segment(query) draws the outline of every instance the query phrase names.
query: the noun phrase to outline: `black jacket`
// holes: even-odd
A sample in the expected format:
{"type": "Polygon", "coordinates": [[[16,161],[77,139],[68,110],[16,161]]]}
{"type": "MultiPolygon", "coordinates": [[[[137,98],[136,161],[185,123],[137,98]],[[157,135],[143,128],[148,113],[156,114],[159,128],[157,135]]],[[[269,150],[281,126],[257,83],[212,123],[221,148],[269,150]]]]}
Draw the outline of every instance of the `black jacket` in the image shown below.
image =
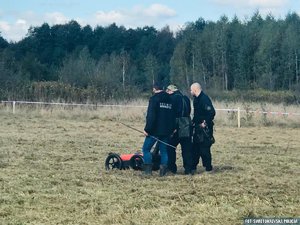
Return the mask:
{"type": "Polygon", "coordinates": [[[190,99],[186,96],[185,96],[179,91],[175,91],[174,93],[170,95],[172,102],[174,110],[175,116],[176,118],[185,117],[189,117],[190,115],[191,110],[190,99]]]}
{"type": "Polygon", "coordinates": [[[149,134],[155,136],[168,136],[172,134],[175,128],[175,120],[174,111],[171,100],[170,95],[163,91],[162,92],[156,93],[150,98],[148,107],[147,111],[146,124],[144,130],[149,134]]]}
{"type": "Polygon", "coordinates": [[[194,112],[193,123],[197,125],[198,124],[202,123],[205,120],[209,127],[210,126],[214,123],[211,121],[213,121],[215,114],[215,110],[209,97],[202,91],[198,97],[194,97],[193,105],[194,107],[194,112]]]}

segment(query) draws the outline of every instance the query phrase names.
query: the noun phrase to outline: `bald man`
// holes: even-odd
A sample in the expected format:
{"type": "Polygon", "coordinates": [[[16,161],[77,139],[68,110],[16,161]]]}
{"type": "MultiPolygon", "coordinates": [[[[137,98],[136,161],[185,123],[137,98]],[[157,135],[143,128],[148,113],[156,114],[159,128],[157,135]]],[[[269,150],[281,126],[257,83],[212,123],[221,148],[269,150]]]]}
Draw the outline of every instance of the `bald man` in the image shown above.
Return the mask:
{"type": "Polygon", "coordinates": [[[214,142],[213,133],[213,125],[214,125],[213,121],[215,114],[215,110],[211,101],[209,97],[203,92],[200,83],[193,83],[191,86],[191,94],[194,98],[193,102],[194,110],[193,124],[194,128],[192,157],[193,159],[192,173],[196,173],[195,172],[201,156],[202,161],[202,165],[204,166],[206,171],[212,171],[213,167],[212,165],[211,146],[214,142]]]}

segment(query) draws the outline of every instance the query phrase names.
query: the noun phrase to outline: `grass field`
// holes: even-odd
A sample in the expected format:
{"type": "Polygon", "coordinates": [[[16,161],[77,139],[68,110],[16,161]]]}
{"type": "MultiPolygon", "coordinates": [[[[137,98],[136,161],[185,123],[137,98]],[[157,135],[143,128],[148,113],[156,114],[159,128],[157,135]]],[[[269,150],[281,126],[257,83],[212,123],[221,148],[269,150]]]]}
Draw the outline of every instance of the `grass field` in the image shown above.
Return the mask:
{"type": "MultiPolygon", "coordinates": [[[[104,162],[109,152],[124,153],[133,153],[141,149],[144,138],[138,133],[118,124],[117,119],[123,119],[116,114],[101,111],[92,113],[75,113],[71,111],[52,112],[46,111],[31,112],[27,111],[18,112],[14,115],[2,108],[0,115],[0,224],[116,224],[216,224],[229,225],[242,224],[244,217],[300,217],[300,170],[299,166],[300,156],[300,126],[251,126],[238,129],[234,126],[226,126],[217,119],[215,135],[217,143],[212,148],[214,172],[206,174],[201,167],[195,176],[184,176],[180,156],[178,159],[179,175],[160,178],[156,171],[151,179],[142,178],[139,171],[128,170],[116,171],[105,171],[104,162]]],[[[138,118],[128,112],[125,122],[142,131],[144,124],[142,117],[138,118]]]]}

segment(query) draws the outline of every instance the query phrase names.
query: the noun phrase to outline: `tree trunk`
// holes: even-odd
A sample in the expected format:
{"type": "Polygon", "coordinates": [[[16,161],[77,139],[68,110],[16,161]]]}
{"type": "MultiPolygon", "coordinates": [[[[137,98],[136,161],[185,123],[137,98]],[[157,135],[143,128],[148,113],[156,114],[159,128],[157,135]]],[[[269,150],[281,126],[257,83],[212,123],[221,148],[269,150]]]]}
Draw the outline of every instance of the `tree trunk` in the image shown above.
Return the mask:
{"type": "Polygon", "coordinates": [[[152,81],[152,85],[154,85],[155,81],[155,77],[154,73],[153,66],[151,67],[152,81]]]}
{"type": "Polygon", "coordinates": [[[206,73],[204,64],[202,59],[201,57],[201,62],[203,77],[203,85],[205,89],[206,87],[206,73]]]}
{"type": "Polygon", "coordinates": [[[192,79],[191,79],[193,83],[195,80],[194,81],[195,77],[195,57],[193,52],[192,57],[192,79]]]}
{"type": "Polygon", "coordinates": [[[185,64],[185,74],[186,80],[187,88],[189,88],[190,84],[188,73],[188,67],[186,61],[185,64]]]}
{"type": "Polygon", "coordinates": [[[226,90],[227,92],[228,88],[228,78],[226,70],[226,57],[224,56],[224,52],[222,52],[222,63],[221,67],[222,66],[223,82],[223,90],[226,90]]]}
{"type": "Polygon", "coordinates": [[[296,81],[297,87],[299,83],[299,76],[298,61],[298,56],[296,50],[295,52],[295,69],[296,81]]]}
{"type": "Polygon", "coordinates": [[[122,82],[123,90],[125,90],[125,57],[123,57],[122,64],[122,82]]]}
{"type": "Polygon", "coordinates": [[[272,92],[273,88],[273,78],[272,63],[272,57],[270,57],[269,64],[269,88],[272,92]]]}

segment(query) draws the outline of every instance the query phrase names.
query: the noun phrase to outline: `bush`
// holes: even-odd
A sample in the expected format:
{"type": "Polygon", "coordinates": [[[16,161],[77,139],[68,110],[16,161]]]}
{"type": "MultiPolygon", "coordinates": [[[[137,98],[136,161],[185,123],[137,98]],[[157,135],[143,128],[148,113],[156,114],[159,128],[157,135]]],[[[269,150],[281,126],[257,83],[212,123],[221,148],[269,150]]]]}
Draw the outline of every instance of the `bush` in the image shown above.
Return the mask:
{"type": "Polygon", "coordinates": [[[240,91],[242,90],[224,91],[222,92],[214,90],[208,92],[211,97],[212,98],[219,101],[237,101],[258,102],[267,102],[276,104],[280,103],[291,104],[299,104],[300,100],[299,96],[297,97],[296,93],[291,91],[281,91],[273,92],[261,89],[256,89],[258,90],[250,90],[240,91]]]}
{"type": "Polygon", "coordinates": [[[0,89],[0,95],[1,99],[14,100],[38,101],[49,102],[63,102],[70,103],[75,102],[80,103],[84,103],[91,102],[89,103],[105,102],[109,101],[116,100],[126,101],[134,99],[141,96],[138,89],[131,86],[127,86],[124,92],[122,87],[112,86],[108,84],[104,84],[100,86],[95,86],[79,87],[61,82],[51,81],[46,81],[44,82],[37,82],[29,83],[25,85],[21,86],[15,90],[10,92],[4,92],[4,90],[0,89]]]}

